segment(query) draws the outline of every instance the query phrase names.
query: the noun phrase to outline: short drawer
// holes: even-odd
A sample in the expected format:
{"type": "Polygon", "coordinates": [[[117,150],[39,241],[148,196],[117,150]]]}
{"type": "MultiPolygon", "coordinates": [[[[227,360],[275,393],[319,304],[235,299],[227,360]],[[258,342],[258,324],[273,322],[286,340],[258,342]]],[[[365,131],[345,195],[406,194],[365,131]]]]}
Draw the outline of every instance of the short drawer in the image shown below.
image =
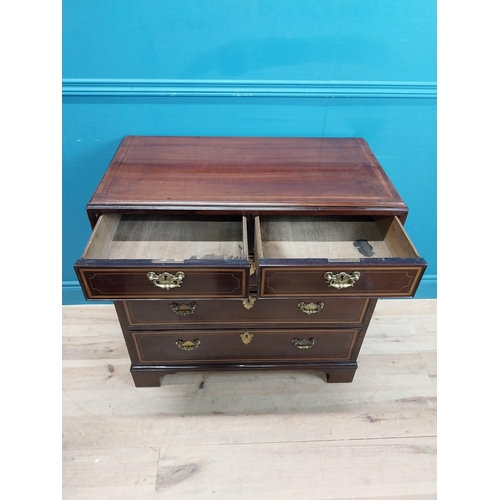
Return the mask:
{"type": "Polygon", "coordinates": [[[306,299],[300,300],[287,299],[265,300],[252,298],[251,300],[237,301],[218,300],[206,301],[179,301],[149,300],[127,301],[115,304],[119,309],[124,311],[128,326],[149,328],[154,327],[190,328],[194,325],[210,325],[215,324],[227,326],[233,325],[278,324],[284,325],[305,324],[326,324],[330,325],[359,324],[363,322],[369,303],[369,299],[349,298],[306,299]]]}
{"type": "Polygon", "coordinates": [[[246,221],[246,217],[198,217],[194,216],[105,214],[100,217],[82,257],[74,266],[86,299],[130,299],[195,298],[199,300],[210,298],[242,299],[248,295],[249,266],[246,221]]]}
{"type": "Polygon", "coordinates": [[[267,217],[256,217],[255,227],[256,249],[259,273],[259,296],[263,298],[312,296],[317,297],[412,297],[416,291],[427,265],[417,252],[397,217],[372,217],[356,218],[328,216],[314,217],[267,217]]]}
{"type": "Polygon", "coordinates": [[[299,360],[316,361],[341,361],[350,359],[359,335],[360,329],[316,330],[277,330],[253,329],[254,330],[200,331],[153,331],[131,332],[137,355],[138,363],[143,364],[220,362],[240,360],[245,362],[272,361],[295,361],[299,360]]]}

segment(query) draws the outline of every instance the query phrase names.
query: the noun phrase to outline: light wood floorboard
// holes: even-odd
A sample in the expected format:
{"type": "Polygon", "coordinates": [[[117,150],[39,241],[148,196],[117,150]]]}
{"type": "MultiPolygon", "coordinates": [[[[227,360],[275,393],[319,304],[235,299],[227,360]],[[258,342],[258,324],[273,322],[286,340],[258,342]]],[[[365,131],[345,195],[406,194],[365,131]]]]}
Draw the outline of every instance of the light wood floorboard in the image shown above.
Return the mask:
{"type": "Polygon", "coordinates": [[[63,496],[64,500],[111,499],[284,499],[288,500],[353,499],[428,500],[436,497],[436,300],[385,300],[379,302],[358,359],[359,368],[351,384],[327,384],[322,374],[308,371],[199,373],[177,374],[165,377],[160,388],[135,388],[129,372],[130,363],[113,305],[63,306],[63,496]]]}

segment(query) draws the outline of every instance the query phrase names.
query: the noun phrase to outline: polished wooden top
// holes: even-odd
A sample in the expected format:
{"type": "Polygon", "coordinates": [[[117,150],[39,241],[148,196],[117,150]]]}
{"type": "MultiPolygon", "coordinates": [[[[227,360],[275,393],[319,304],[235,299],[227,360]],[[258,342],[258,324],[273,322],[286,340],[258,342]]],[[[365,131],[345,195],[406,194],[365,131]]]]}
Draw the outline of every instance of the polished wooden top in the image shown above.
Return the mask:
{"type": "Polygon", "coordinates": [[[407,208],[363,138],[268,138],[246,137],[179,137],[127,136],[123,140],[87,208],[93,214],[105,211],[134,209],[155,210],[250,212],[257,214],[276,211],[342,213],[390,213],[398,215],[406,214],[407,208]]]}

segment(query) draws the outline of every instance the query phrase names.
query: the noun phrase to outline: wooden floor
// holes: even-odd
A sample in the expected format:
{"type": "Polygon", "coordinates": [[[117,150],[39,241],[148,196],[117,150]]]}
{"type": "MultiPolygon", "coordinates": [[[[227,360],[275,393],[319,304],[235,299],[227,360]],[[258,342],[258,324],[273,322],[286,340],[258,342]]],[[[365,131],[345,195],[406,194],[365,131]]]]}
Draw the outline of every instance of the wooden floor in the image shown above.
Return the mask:
{"type": "Polygon", "coordinates": [[[160,388],[135,388],[129,372],[129,360],[113,305],[63,306],[63,496],[64,500],[91,499],[228,499],[232,500],[267,499],[436,499],[436,300],[380,300],[358,360],[360,366],[351,384],[327,384],[319,372],[275,371],[177,374],[165,377],[160,388]]]}

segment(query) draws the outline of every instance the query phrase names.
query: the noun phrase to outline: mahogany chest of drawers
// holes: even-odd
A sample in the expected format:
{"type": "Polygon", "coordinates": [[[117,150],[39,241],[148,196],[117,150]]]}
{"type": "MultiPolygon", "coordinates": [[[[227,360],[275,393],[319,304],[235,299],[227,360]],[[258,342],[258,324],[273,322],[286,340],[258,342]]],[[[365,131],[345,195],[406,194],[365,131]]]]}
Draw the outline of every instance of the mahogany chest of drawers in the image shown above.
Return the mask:
{"type": "Polygon", "coordinates": [[[356,371],[358,355],[378,297],[413,297],[427,265],[418,254],[403,227],[408,209],[364,140],[353,138],[128,137],[123,140],[87,207],[93,232],[81,258],[75,263],[75,271],[87,300],[113,300],[131,360],[131,372],[136,386],[159,386],[163,375],[180,371],[288,369],[321,370],[330,382],[351,382],[356,371]]]}

